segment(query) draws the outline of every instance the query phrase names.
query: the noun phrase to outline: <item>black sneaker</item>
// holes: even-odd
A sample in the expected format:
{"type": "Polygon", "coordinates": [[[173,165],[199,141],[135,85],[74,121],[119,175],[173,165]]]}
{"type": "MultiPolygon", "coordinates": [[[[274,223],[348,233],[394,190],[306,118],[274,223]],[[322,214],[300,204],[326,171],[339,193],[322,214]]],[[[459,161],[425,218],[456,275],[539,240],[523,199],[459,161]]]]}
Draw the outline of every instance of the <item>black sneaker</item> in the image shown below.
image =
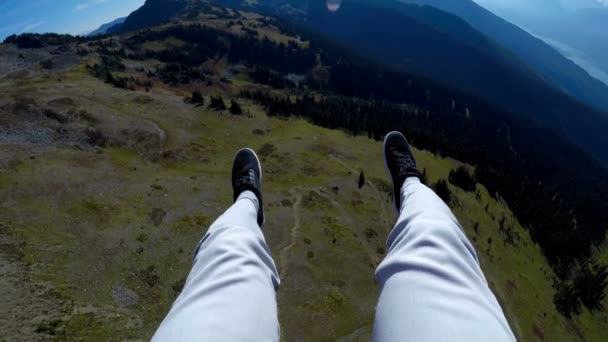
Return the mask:
{"type": "Polygon", "coordinates": [[[401,206],[401,189],[406,179],[410,177],[416,177],[421,179],[422,177],[416,166],[416,161],[409,145],[405,137],[399,132],[391,132],[385,137],[384,146],[384,157],[385,165],[394,185],[394,202],[395,208],[399,213],[401,206]]]}
{"type": "Polygon", "coordinates": [[[256,195],[259,202],[258,219],[258,223],[261,228],[264,224],[264,216],[262,195],[261,191],[262,173],[261,163],[255,152],[252,149],[247,148],[239,150],[234,161],[232,173],[232,182],[234,193],[234,200],[235,202],[243,191],[251,191],[256,195]]]}

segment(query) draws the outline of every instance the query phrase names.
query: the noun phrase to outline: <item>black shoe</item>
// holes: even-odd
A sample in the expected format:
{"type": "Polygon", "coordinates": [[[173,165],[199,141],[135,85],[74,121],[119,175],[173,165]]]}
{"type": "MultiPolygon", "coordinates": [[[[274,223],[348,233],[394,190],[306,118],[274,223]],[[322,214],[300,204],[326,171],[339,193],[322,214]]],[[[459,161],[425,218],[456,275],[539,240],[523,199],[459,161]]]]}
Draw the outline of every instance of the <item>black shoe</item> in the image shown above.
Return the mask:
{"type": "Polygon", "coordinates": [[[391,132],[385,137],[384,146],[384,155],[385,165],[394,185],[394,204],[398,213],[401,207],[401,189],[406,179],[410,177],[416,177],[421,179],[422,177],[416,166],[416,162],[410,147],[405,137],[400,132],[391,132]]]}
{"type": "Polygon", "coordinates": [[[258,219],[259,226],[262,227],[265,219],[264,216],[263,203],[261,191],[262,174],[262,170],[260,162],[256,154],[252,149],[247,148],[239,150],[234,161],[232,173],[232,182],[234,193],[234,200],[235,202],[243,191],[251,191],[256,195],[259,202],[258,219]]]}

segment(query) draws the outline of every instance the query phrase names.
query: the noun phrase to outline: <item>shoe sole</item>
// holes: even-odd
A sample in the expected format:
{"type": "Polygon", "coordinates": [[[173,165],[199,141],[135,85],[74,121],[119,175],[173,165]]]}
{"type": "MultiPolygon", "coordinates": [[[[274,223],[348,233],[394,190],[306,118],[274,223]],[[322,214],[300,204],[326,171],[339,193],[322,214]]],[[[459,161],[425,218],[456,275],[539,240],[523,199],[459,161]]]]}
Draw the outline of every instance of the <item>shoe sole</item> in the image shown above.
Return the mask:
{"type": "MultiPolygon", "coordinates": [[[[397,132],[395,131],[386,135],[383,144],[383,158],[386,171],[390,179],[391,179],[394,185],[395,180],[394,180],[389,168],[388,165],[386,158],[386,144],[389,136],[397,132]]],[[[395,212],[395,215],[398,216],[399,214],[399,210],[397,207],[396,203],[396,199],[394,197],[393,202],[393,208],[395,212]]]]}

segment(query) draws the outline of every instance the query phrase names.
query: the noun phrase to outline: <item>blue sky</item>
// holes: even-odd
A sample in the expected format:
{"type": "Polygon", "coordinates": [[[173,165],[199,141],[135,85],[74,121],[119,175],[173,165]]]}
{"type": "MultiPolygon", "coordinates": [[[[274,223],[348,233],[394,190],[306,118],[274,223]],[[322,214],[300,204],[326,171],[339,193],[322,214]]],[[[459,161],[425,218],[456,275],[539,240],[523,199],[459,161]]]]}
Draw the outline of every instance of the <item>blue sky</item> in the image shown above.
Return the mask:
{"type": "Polygon", "coordinates": [[[29,32],[43,33],[48,32],[79,34],[94,30],[102,24],[109,22],[119,17],[126,16],[143,4],[146,0],[13,0],[0,0],[0,41],[4,40],[8,35],[29,32]]]}

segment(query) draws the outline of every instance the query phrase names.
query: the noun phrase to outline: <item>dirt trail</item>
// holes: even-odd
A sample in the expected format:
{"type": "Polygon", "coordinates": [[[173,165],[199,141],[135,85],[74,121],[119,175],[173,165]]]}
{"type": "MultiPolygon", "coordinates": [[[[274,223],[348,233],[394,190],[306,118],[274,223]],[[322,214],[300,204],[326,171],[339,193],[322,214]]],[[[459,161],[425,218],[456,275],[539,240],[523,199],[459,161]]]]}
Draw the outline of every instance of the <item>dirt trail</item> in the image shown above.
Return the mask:
{"type": "MultiPolygon", "coordinates": [[[[288,274],[288,254],[295,246],[297,242],[297,238],[301,227],[301,217],[300,212],[304,194],[311,192],[317,193],[317,195],[326,199],[340,212],[340,217],[345,218],[349,226],[352,228],[355,224],[342,205],[329,195],[325,193],[323,188],[317,187],[316,188],[300,189],[294,189],[290,190],[290,193],[295,199],[292,211],[294,219],[294,223],[290,230],[290,238],[289,243],[282,248],[279,253],[279,262],[280,278],[285,279],[288,274]]],[[[362,236],[362,234],[357,234],[358,238],[369,257],[370,261],[375,267],[378,265],[379,261],[373,249],[362,236]]]]}
{"type": "Polygon", "coordinates": [[[294,189],[289,192],[295,197],[295,201],[292,210],[294,219],[294,223],[290,231],[290,240],[288,244],[280,250],[279,259],[280,278],[285,279],[288,271],[287,262],[288,254],[290,250],[294,247],[297,241],[297,235],[300,228],[300,210],[303,198],[303,193],[294,189]]]}

